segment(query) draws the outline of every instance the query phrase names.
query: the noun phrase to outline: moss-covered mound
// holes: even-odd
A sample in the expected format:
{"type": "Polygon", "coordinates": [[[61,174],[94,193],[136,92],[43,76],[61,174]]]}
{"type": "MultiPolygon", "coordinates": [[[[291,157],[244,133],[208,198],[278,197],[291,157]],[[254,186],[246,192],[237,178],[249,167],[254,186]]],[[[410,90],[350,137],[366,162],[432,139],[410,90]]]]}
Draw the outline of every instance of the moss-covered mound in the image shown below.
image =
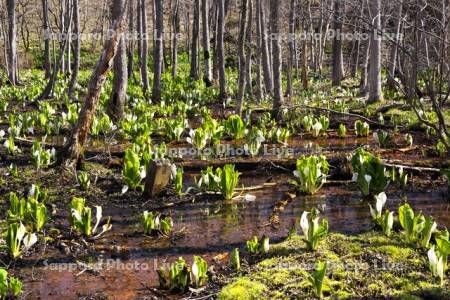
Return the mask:
{"type": "Polygon", "coordinates": [[[252,267],[251,272],[241,276],[223,288],[219,295],[219,299],[306,299],[315,297],[312,285],[308,282],[308,276],[314,269],[317,260],[329,262],[324,289],[324,296],[336,299],[361,298],[431,299],[450,299],[450,288],[448,279],[443,286],[439,286],[439,279],[433,277],[428,267],[428,258],[425,250],[406,243],[400,235],[395,234],[388,238],[379,233],[371,232],[353,236],[333,233],[321,242],[317,252],[308,251],[305,243],[300,236],[294,236],[279,244],[273,245],[268,256],[252,267]]]}

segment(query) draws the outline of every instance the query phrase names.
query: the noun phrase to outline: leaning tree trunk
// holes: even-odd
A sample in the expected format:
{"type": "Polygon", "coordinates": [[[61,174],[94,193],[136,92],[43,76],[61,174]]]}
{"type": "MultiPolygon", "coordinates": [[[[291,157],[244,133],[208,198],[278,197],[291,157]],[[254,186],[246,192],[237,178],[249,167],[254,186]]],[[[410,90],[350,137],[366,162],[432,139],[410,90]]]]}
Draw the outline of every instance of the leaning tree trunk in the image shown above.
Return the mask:
{"type": "Polygon", "coordinates": [[[164,11],[163,0],[155,0],[155,10],[156,14],[155,31],[155,40],[153,52],[153,69],[154,75],[153,79],[152,100],[155,104],[156,103],[161,101],[161,78],[162,74],[163,52],[163,43],[164,21],[164,11]]]}
{"type": "Polygon", "coordinates": [[[17,39],[16,16],[16,10],[15,12],[16,4],[16,0],[7,0],[6,2],[8,18],[8,26],[9,30],[8,35],[8,43],[9,41],[8,50],[8,79],[12,85],[16,85],[18,82],[17,73],[18,69],[17,48],[17,39]]]}
{"type": "Polygon", "coordinates": [[[196,80],[200,79],[199,78],[198,65],[199,67],[198,54],[199,37],[200,17],[200,0],[195,0],[194,3],[194,17],[192,31],[192,48],[191,55],[190,74],[190,78],[196,80]]]}
{"type": "Polygon", "coordinates": [[[381,24],[381,0],[370,0],[369,3],[369,7],[370,15],[372,22],[372,28],[370,38],[370,56],[369,65],[368,82],[369,90],[368,103],[373,103],[382,100],[381,81],[381,40],[380,36],[381,24]]]}
{"type": "Polygon", "coordinates": [[[218,63],[220,94],[220,100],[226,100],[228,97],[226,89],[226,84],[225,63],[224,40],[225,13],[225,0],[218,0],[218,10],[217,39],[218,63]]]}
{"type": "MultiPolygon", "coordinates": [[[[124,29],[126,5],[129,3],[125,1],[124,6],[120,8],[120,14],[113,24],[111,37],[105,43],[102,55],[96,65],[90,80],[88,87],[88,94],[81,110],[76,124],[68,140],[63,149],[59,158],[61,163],[68,165],[76,165],[80,160],[82,153],[82,149],[87,140],[89,130],[96,110],[103,85],[107,78],[107,74],[110,70],[115,55],[124,29]]],[[[118,5],[123,3],[122,0],[113,0],[117,7],[118,5]]]]}
{"type": "Polygon", "coordinates": [[[203,50],[204,68],[204,72],[203,79],[207,87],[210,87],[212,83],[212,74],[211,61],[210,44],[209,21],[209,0],[202,0],[202,21],[203,43],[203,50]]]}
{"type": "Polygon", "coordinates": [[[341,32],[342,28],[342,22],[341,18],[343,17],[342,10],[343,10],[342,6],[344,5],[341,0],[334,0],[334,25],[335,35],[333,40],[332,61],[332,86],[339,86],[341,81],[343,77],[343,62],[342,45],[342,41],[340,37],[341,32]]]}
{"type": "MultiPolygon", "coordinates": [[[[112,119],[116,121],[120,120],[123,117],[128,83],[127,56],[126,55],[126,41],[124,35],[120,39],[114,59],[114,77],[111,96],[109,102],[108,112],[112,119]]],[[[124,5],[125,0],[115,0],[111,8],[111,15],[113,20],[119,18],[122,12],[121,9],[124,5]]]]}
{"type": "Polygon", "coordinates": [[[68,92],[69,97],[72,97],[77,83],[80,65],[80,31],[79,8],[79,0],[73,0],[73,32],[76,38],[75,38],[73,46],[74,56],[74,61],[73,68],[69,85],[68,92]]]}
{"type": "Polygon", "coordinates": [[[245,80],[246,75],[245,54],[245,44],[247,29],[246,30],[247,22],[247,10],[248,0],[242,0],[241,12],[240,23],[240,28],[238,46],[239,69],[238,86],[238,94],[236,108],[236,112],[238,115],[242,115],[242,111],[245,88],[246,81],[245,80]]]}
{"type": "Polygon", "coordinates": [[[273,75],[274,84],[273,101],[273,109],[272,113],[278,120],[280,116],[280,110],[282,106],[282,81],[281,75],[282,59],[281,54],[279,33],[280,33],[279,27],[279,23],[280,5],[278,0],[271,0],[270,3],[271,15],[270,19],[272,42],[272,49],[273,75]]]}
{"type": "Polygon", "coordinates": [[[45,75],[45,79],[49,79],[51,75],[51,71],[50,50],[50,37],[51,33],[49,27],[48,5],[48,0],[42,0],[43,18],[44,43],[44,63],[45,75]]]}
{"type": "Polygon", "coordinates": [[[141,0],[140,7],[141,11],[140,14],[141,26],[140,30],[142,42],[141,65],[140,67],[141,71],[141,76],[143,88],[143,92],[145,97],[147,96],[149,89],[148,66],[148,45],[147,15],[146,0],[141,0]]]}

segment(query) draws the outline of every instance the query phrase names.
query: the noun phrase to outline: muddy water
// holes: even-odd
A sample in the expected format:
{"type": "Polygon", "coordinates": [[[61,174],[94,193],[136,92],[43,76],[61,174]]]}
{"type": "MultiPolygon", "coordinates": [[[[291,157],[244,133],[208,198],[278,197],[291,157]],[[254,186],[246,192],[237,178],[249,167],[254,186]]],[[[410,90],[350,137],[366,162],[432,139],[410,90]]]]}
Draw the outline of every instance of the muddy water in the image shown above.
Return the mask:
{"type": "MultiPolygon", "coordinates": [[[[158,280],[155,268],[183,256],[190,264],[193,255],[201,255],[217,268],[222,264],[227,262],[226,253],[234,247],[244,247],[245,241],[256,235],[261,236],[266,233],[274,242],[283,239],[304,210],[309,210],[313,207],[320,207],[323,217],[328,218],[331,230],[347,233],[357,233],[371,228],[371,222],[367,203],[360,200],[359,192],[351,186],[325,186],[317,195],[309,196],[299,195],[279,213],[280,225],[278,229],[271,226],[269,219],[277,202],[286,198],[284,193],[290,189],[286,184],[289,175],[276,175],[271,177],[255,172],[244,174],[241,181],[246,186],[254,186],[268,181],[282,183],[279,185],[249,192],[257,197],[255,202],[225,202],[214,196],[196,202],[175,206],[168,210],[174,217],[176,238],[169,240],[165,238],[154,239],[142,236],[139,224],[141,210],[110,207],[104,207],[104,216],[112,216],[113,230],[96,242],[96,254],[83,260],[96,263],[97,272],[86,271],[80,274],[83,268],[75,265],[75,259],[66,257],[54,250],[45,255],[48,260],[46,267],[44,261],[37,262],[33,268],[16,268],[16,274],[20,276],[27,275],[24,280],[28,299],[73,299],[90,295],[100,298],[125,299],[141,298],[148,294],[161,298],[161,294],[152,290],[158,286],[158,280]],[[68,266],[75,269],[67,270],[68,266]],[[69,266],[62,264],[70,262],[69,266]]],[[[405,195],[393,189],[388,191],[388,208],[394,210],[407,198],[416,210],[423,210],[424,214],[433,216],[440,225],[450,226],[450,207],[445,190],[438,190],[409,193],[405,195]]]]}

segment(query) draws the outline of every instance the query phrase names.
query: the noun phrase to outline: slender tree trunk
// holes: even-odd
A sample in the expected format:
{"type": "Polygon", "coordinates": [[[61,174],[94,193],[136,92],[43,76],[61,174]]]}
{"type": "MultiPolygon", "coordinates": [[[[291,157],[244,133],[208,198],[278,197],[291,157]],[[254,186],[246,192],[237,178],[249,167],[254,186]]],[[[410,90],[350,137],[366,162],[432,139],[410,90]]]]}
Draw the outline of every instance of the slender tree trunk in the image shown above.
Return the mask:
{"type": "Polygon", "coordinates": [[[147,13],[146,0],[140,0],[141,2],[140,9],[141,7],[141,28],[140,30],[142,39],[141,68],[141,76],[143,87],[143,92],[145,97],[147,97],[149,89],[148,66],[148,36],[147,13]]]}
{"type": "Polygon", "coordinates": [[[141,4],[141,0],[137,0],[136,5],[136,17],[137,15],[136,23],[136,31],[138,36],[137,41],[137,49],[138,57],[139,71],[141,75],[140,82],[140,83],[143,87],[142,72],[143,59],[142,61],[143,54],[143,42],[142,23],[142,15],[141,4]]]}
{"type": "Polygon", "coordinates": [[[7,0],[6,2],[8,18],[8,30],[9,28],[8,39],[9,44],[8,47],[8,60],[9,64],[8,67],[8,76],[9,80],[12,85],[16,85],[18,82],[17,74],[18,70],[17,45],[17,40],[16,17],[16,0],[7,0]]]}
{"type": "Polygon", "coordinates": [[[395,90],[397,88],[396,86],[395,77],[396,65],[398,50],[398,46],[399,36],[401,28],[402,23],[401,18],[402,20],[403,1],[401,1],[399,9],[397,10],[396,19],[396,23],[395,36],[394,41],[391,46],[388,64],[388,69],[387,88],[391,90],[395,90]]]}
{"type": "MultiPolygon", "coordinates": [[[[133,38],[128,41],[127,56],[128,62],[127,69],[128,77],[134,77],[133,67],[134,61],[135,47],[134,40],[133,38]]],[[[134,0],[129,0],[130,2],[128,8],[128,22],[129,34],[133,37],[135,32],[134,17],[134,0]]]]}
{"type": "Polygon", "coordinates": [[[42,0],[43,16],[43,20],[44,42],[44,61],[45,79],[49,79],[51,75],[51,71],[50,50],[50,39],[51,33],[49,27],[48,6],[48,0],[42,0]]]}
{"type": "MultiPolygon", "coordinates": [[[[116,54],[114,58],[114,77],[113,81],[112,92],[109,102],[108,112],[112,119],[116,121],[120,120],[123,116],[126,99],[126,95],[128,83],[127,57],[126,54],[126,41],[124,36],[122,35],[118,44],[116,54]]],[[[119,18],[122,12],[122,9],[125,5],[125,0],[115,0],[111,8],[111,16],[114,21],[119,18]]]]}
{"type": "MultiPolygon", "coordinates": [[[[66,70],[67,74],[71,74],[72,70],[71,61],[71,49],[72,39],[68,38],[66,50],[66,70]]],[[[66,17],[65,19],[68,20],[70,19],[69,16],[72,12],[73,15],[72,9],[73,11],[73,0],[67,0],[66,17]]],[[[72,30],[72,22],[71,22],[67,24],[67,36],[71,36],[72,30]]]]}
{"type": "Polygon", "coordinates": [[[153,80],[152,99],[155,104],[161,101],[161,78],[162,74],[163,52],[163,44],[164,22],[164,11],[163,0],[155,0],[156,21],[155,36],[155,41],[153,55],[153,69],[154,75],[153,80]]]}
{"type": "Polygon", "coordinates": [[[279,24],[280,8],[280,4],[278,0],[270,0],[270,4],[271,15],[270,20],[272,40],[273,70],[274,89],[273,98],[273,116],[279,119],[280,117],[280,110],[282,106],[283,102],[282,95],[282,81],[281,74],[282,62],[280,42],[279,33],[280,35],[279,24]]]}
{"type": "Polygon", "coordinates": [[[237,99],[236,112],[238,115],[242,115],[243,102],[245,90],[246,78],[245,52],[245,43],[247,31],[246,27],[247,25],[247,19],[248,15],[247,12],[248,0],[242,0],[241,12],[240,21],[240,26],[238,46],[239,69],[238,86],[238,95],[237,99]]]}
{"type": "Polygon", "coordinates": [[[210,48],[210,44],[209,21],[209,0],[202,0],[202,23],[203,31],[202,29],[203,35],[203,50],[204,68],[204,72],[203,79],[207,87],[211,86],[212,78],[211,57],[210,48]]]}
{"type": "Polygon", "coordinates": [[[80,31],[79,8],[79,0],[73,0],[73,32],[76,37],[74,43],[73,47],[74,53],[74,63],[68,90],[69,97],[72,97],[77,83],[80,65],[80,31]]]}
{"type": "Polygon", "coordinates": [[[343,7],[344,3],[340,0],[334,0],[334,24],[335,36],[333,40],[332,65],[332,86],[339,86],[341,81],[343,77],[343,62],[342,45],[342,41],[340,36],[342,29],[342,22],[341,18],[343,17],[343,7]]]}
{"type": "Polygon", "coordinates": [[[296,7],[296,0],[291,0],[289,10],[289,38],[288,43],[289,47],[288,64],[287,78],[287,82],[286,97],[287,95],[292,102],[293,90],[292,86],[293,74],[292,76],[293,71],[295,46],[294,40],[295,30],[295,23],[296,17],[295,13],[296,7]]]}
{"type": "Polygon", "coordinates": [[[252,0],[249,0],[248,7],[248,15],[247,22],[248,22],[247,26],[246,41],[245,46],[246,44],[246,56],[245,60],[246,76],[246,90],[248,94],[251,98],[253,97],[252,76],[252,32],[253,10],[253,5],[252,0]]]}
{"type": "MultiPolygon", "coordinates": [[[[69,138],[62,151],[61,150],[60,162],[64,163],[67,165],[76,165],[81,157],[82,153],[82,149],[86,142],[88,137],[88,133],[91,126],[94,115],[96,111],[99,99],[103,85],[107,78],[107,74],[110,70],[116,52],[125,26],[125,12],[128,1],[125,1],[125,6],[120,8],[121,12],[119,16],[114,22],[112,29],[113,34],[111,36],[106,42],[101,56],[95,67],[88,86],[88,93],[85,101],[82,107],[76,124],[69,138]]],[[[122,0],[114,0],[115,3],[119,2],[119,4],[123,3],[122,0]]],[[[119,5],[114,5],[119,7],[119,5]]]]}
{"type": "Polygon", "coordinates": [[[192,45],[191,58],[190,73],[190,77],[195,80],[199,80],[199,71],[198,73],[199,65],[198,56],[199,51],[198,50],[199,38],[200,16],[200,0],[194,0],[194,16],[192,32],[192,45]]]}
{"type": "Polygon", "coordinates": [[[370,40],[367,40],[364,46],[364,51],[363,62],[361,68],[361,72],[360,85],[359,89],[360,91],[360,95],[364,97],[367,96],[368,90],[368,68],[369,64],[370,48],[370,40]]]}
{"type": "Polygon", "coordinates": [[[220,93],[220,99],[225,101],[228,97],[226,87],[225,61],[224,42],[224,38],[225,16],[225,0],[218,0],[218,19],[217,38],[218,66],[220,93]]]}
{"type": "MultiPolygon", "coordinates": [[[[65,36],[63,35],[68,31],[68,27],[66,27],[66,18],[65,11],[66,9],[65,0],[60,0],[60,17],[59,15],[60,21],[60,32],[61,36],[65,36]]],[[[66,72],[65,54],[65,50],[67,46],[68,45],[64,46],[64,51],[61,58],[61,64],[60,69],[62,74],[65,74],[66,72]]],[[[63,48],[63,44],[69,43],[67,39],[60,41],[60,49],[63,48]]]]}
{"type": "Polygon", "coordinates": [[[259,103],[262,100],[264,93],[262,82],[262,66],[261,68],[262,60],[262,36],[261,21],[260,17],[261,13],[260,14],[261,6],[261,0],[256,0],[255,7],[256,5],[256,62],[256,99],[259,103]]]}
{"type": "Polygon", "coordinates": [[[178,38],[177,36],[180,31],[179,12],[179,0],[175,0],[175,3],[173,8],[172,17],[173,36],[172,41],[172,73],[172,77],[176,77],[177,73],[178,55],[178,38]]]}
{"type": "Polygon", "coordinates": [[[262,49],[262,59],[264,79],[265,85],[266,93],[272,94],[273,90],[273,76],[271,66],[271,55],[269,55],[269,42],[267,38],[267,32],[266,28],[265,9],[263,4],[263,0],[259,0],[260,8],[260,19],[261,27],[262,49]]]}
{"type": "Polygon", "coordinates": [[[380,33],[381,27],[381,0],[369,0],[369,6],[370,14],[372,22],[372,31],[370,36],[371,38],[370,50],[369,71],[368,78],[369,88],[369,92],[368,103],[373,103],[382,100],[381,81],[381,37],[380,33]]]}

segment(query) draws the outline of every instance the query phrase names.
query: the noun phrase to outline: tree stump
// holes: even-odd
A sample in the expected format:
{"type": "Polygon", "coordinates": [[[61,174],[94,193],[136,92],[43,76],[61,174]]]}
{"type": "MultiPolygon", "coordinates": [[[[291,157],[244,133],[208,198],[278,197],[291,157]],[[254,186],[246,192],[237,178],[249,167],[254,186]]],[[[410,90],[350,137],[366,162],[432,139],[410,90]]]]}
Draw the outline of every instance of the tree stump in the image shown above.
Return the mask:
{"type": "Polygon", "coordinates": [[[148,198],[152,198],[159,194],[169,183],[171,178],[171,162],[165,159],[163,160],[155,160],[151,162],[149,167],[147,176],[145,180],[144,196],[148,198]]]}

